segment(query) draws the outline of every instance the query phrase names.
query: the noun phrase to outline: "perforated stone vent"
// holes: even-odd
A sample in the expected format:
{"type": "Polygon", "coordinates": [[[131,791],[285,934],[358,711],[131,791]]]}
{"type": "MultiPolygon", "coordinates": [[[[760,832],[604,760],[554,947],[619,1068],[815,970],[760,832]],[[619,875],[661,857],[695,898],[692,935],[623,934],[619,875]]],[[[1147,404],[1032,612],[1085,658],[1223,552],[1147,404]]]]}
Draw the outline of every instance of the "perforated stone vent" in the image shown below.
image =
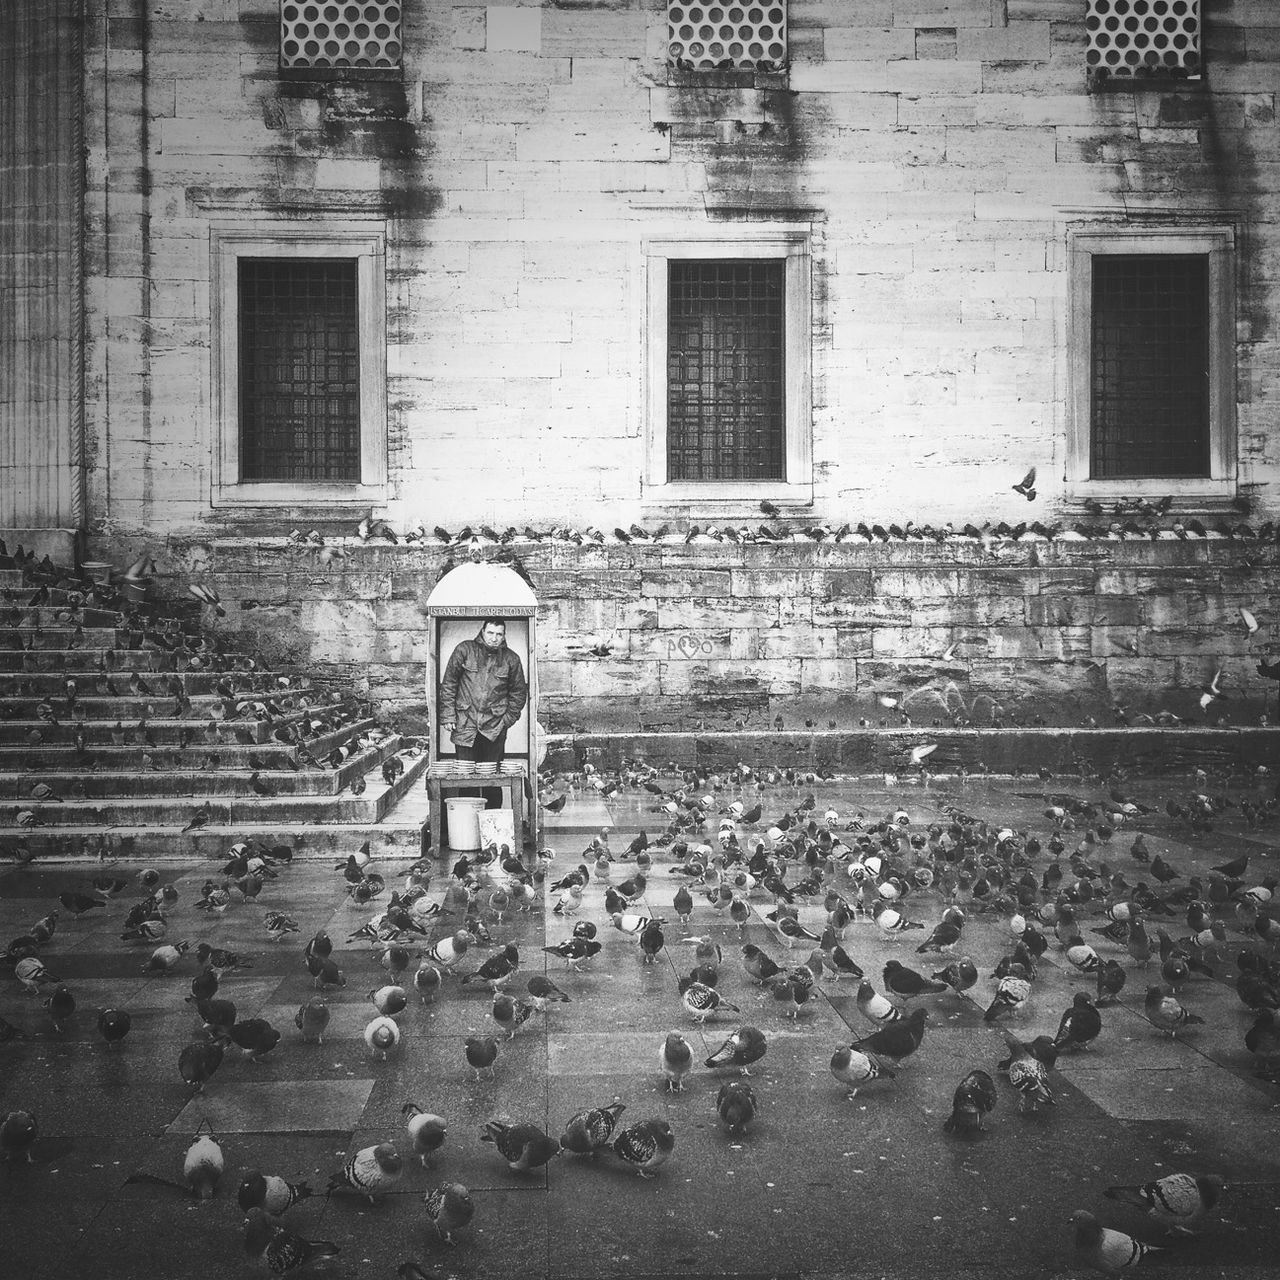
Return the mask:
{"type": "Polygon", "coordinates": [[[282,67],[322,69],[353,68],[395,68],[401,66],[401,5],[398,0],[347,0],[343,2],[316,3],[305,0],[281,0],[280,62],[282,67]]]}
{"type": "Polygon", "coordinates": [[[1091,75],[1112,77],[1137,77],[1155,75],[1198,77],[1201,72],[1201,37],[1200,0],[1088,0],[1087,27],[1088,34],[1087,63],[1091,75]]]}
{"type": "Polygon", "coordinates": [[[668,61],[673,66],[693,70],[755,69],[770,70],[782,69],[787,59],[787,16],[785,3],[690,3],[685,0],[668,0],[668,61]]]}

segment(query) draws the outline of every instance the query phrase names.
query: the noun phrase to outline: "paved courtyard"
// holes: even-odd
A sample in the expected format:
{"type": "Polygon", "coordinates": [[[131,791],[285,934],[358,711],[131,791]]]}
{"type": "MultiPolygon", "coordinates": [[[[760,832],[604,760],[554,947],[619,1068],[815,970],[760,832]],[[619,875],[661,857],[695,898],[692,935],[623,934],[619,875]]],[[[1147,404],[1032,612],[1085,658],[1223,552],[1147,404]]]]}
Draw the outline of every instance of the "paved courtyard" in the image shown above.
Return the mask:
{"type": "MultiPolygon", "coordinates": [[[[500,921],[485,915],[492,944],[472,946],[457,968],[466,974],[505,943],[519,947],[521,967],[509,988],[520,995],[528,976],[546,972],[570,997],[501,1039],[493,1079],[477,1082],[463,1057],[466,1036],[494,1032],[490,992],[447,976],[435,1003],[422,1005],[409,981],[400,1040],[385,1062],[376,1060],[362,1037],[374,1012],[368,993],[389,980],[368,943],[347,939],[401,887],[416,850],[378,860],[387,891],[358,906],[331,859],[301,852],[249,905],[234,890],[222,915],[194,908],[220,864],[39,863],[0,874],[0,937],[19,937],[71,890],[93,893],[91,882],[108,874],[129,882],[106,906],[77,919],[61,908],[54,937],[38,951],[72,993],[78,1010],[60,1031],[8,969],[0,971],[0,1013],[19,1033],[0,1044],[0,1112],[34,1113],[40,1128],[30,1161],[0,1161],[0,1256],[12,1277],[231,1277],[249,1271],[237,1201],[243,1171],[307,1181],[317,1193],[286,1212],[289,1229],[311,1239],[334,1241],[338,1255],[307,1270],[329,1277],[389,1277],[408,1259],[430,1277],[907,1276],[1000,1278],[1074,1273],[1068,1217],[1077,1208],[1168,1251],[1142,1261],[1141,1271],[1179,1277],[1272,1276],[1280,1256],[1280,1087],[1257,1078],[1243,1039],[1254,1016],[1235,993],[1235,955],[1249,941],[1230,901],[1213,906],[1228,925],[1214,978],[1196,975],[1178,993],[1203,1020],[1174,1040],[1143,1016],[1143,990],[1157,979],[1093,930],[1107,923],[1098,902],[1086,907],[1085,937],[1125,966],[1128,982],[1092,1048],[1063,1056],[1050,1076],[1057,1106],[1019,1115],[1017,1094],[995,1069],[1005,1050],[998,1028],[982,1021],[996,986],[991,970],[1012,949],[1008,912],[984,910],[964,892],[966,922],[957,951],[977,963],[979,982],[965,995],[927,995],[925,1041],[894,1077],[864,1086],[853,1101],[828,1070],[832,1051],[876,1029],[856,1007],[854,981],[825,975],[796,1018],[742,972],[739,948],[749,941],[784,965],[801,961],[764,920],[774,898],[757,886],[741,932],[696,886],[687,928],[675,914],[671,850],[655,850],[644,897],[632,908],[663,917],[666,944],[651,965],[604,913],[605,884],[594,874],[574,917],[557,916],[550,882],[572,869],[596,834],[608,832],[614,886],[636,873],[624,851],[641,829],[655,840],[667,821],[661,798],[632,786],[610,800],[575,789],[541,840],[555,855],[532,910],[500,921]],[[514,1173],[478,1138],[491,1118],[534,1123],[558,1137],[573,1112],[620,1099],[622,1126],[651,1117],[666,1119],[677,1140],[672,1158],[649,1180],[612,1155],[560,1155],[537,1172],[514,1173]],[[224,975],[217,994],[235,1002],[239,1018],[264,1017],[282,1031],[281,1043],[258,1063],[228,1052],[204,1092],[194,1094],[177,1071],[180,1051],[201,1036],[199,1018],[186,1001],[201,940],[239,953],[252,964],[224,975]],[[406,1159],[403,1176],[374,1203],[344,1192],[323,1194],[348,1154],[383,1141],[409,1152],[401,1110],[407,1101],[447,1120],[447,1136],[431,1170],[406,1159]],[[1220,1173],[1229,1184],[1221,1205],[1195,1238],[1165,1240],[1163,1230],[1129,1207],[1104,1197],[1113,1184],[1137,1184],[1174,1172],[1220,1173]],[[766,1056],[751,1068],[758,1113],[741,1136],[729,1135],[716,1113],[717,1092],[738,1075],[701,1062],[740,1024],[760,1027],[766,1056]],[[152,946],[119,939],[128,909],[143,896],[138,877],[149,864],[177,889],[166,940],[192,949],[169,973],[143,973],[152,946]],[[322,928],[347,985],[326,993],[333,1016],[322,1045],[302,1041],[293,1015],[314,990],[302,944],[322,928]],[[676,980],[696,963],[690,935],[718,942],[724,951],[718,991],[742,1013],[719,1012],[701,1027],[683,1010],[676,980]],[[957,1082],[974,1066],[997,1078],[998,1103],[974,1141],[946,1135],[957,1082]],[[183,1180],[183,1156],[199,1128],[212,1129],[226,1170],[209,1201],[131,1174],[183,1180]],[[476,1211],[455,1248],[439,1242],[424,1213],[423,1194],[442,1180],[470,1188],[476,1211]],[[682,1093],[668,1093],[657,1061],[662,1040],[677,1028],[694,1047],[695,1066],[682,1093]],[[603,947],[578,973],[539,949],[595,922],[603,947]],[[133,1029],[118,1047],[103,1041],[96,1018],[107,1006],[129,1011],[133,1029]],[[263,926],[268,911],[288,912],[300,930],[274,943],[263,926]]],[[[1030,861],[1038,881],[1050,857],[1046,794],[1107,797],[1107,786],[1078,778],[936,781],[892,786],[858,780],[725,787],[717,807],[761,801],[761,822],[736,828],[745,848],[812,792],[820,824],[829,807],[839,836],[848,842],[901,809],[908,834],[947,824],[949,805],[994,825],[1026,828],[1045,848],[1030,861]]],[[[1129,851],[1136,830],[1179,873],[1175,889],[1211,866],[1247,854],[1246,885],[1276,874],[1280,820],[1250,825],[1240,804],[1264,800],[1272,782],[1229,785],[1200,779],[1125,782],[1128,797],[1153,811],[1134,818],[1086,854],[1092,867],[1155,883],[1129,851]],[[1198,835],[1164,809],[1196,792],[1224,793],[1234,802],[1198,835]]],[[[865,915],[844,933],[844,947],[881,992],[885,960],[939,970],[948,958],[916,953],[945,905],[936,886],[905,896],[907,916],[927,926],[891,940],[865,915]]],[[[1023,1009],[1001,1020],[1022,1039],[1055,1032],[1075,992],[1095,990],[1093,976],[1073,971],[1049,928],[1050,946],[1023,1009]]],[[[460,909],[446,900],[452,858],[435,862],[430,896],[445,905],[411,955],[461,927],[460,909]]],[[[826,921],[823,894],[798,900],[800,923],[820,934],[826,921]]],[[[1188,934],[1184,914],[1154,921],[1178,939],[1188,934]]],[[[1091,823],[1064,834],[1066,859],[1091,823]]],[[[854,882],[842,871],[834,885],[850,898],[854,882]]]]}

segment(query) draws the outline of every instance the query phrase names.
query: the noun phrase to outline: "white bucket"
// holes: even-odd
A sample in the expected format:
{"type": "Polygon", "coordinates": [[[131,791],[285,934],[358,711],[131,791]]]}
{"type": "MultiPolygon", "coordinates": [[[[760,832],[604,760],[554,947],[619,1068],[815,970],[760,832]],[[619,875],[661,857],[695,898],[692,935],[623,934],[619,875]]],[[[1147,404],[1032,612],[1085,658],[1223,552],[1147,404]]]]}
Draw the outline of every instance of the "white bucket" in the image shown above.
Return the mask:
{"type": "Polygon", "coordinates": [[[481,846],[479,827],[479,813],[485,806],[485,800],[479,797],[461,796],[445,797],[446,815],[448,834],[448,847],[456,851],[480,850],[481,846]]]}

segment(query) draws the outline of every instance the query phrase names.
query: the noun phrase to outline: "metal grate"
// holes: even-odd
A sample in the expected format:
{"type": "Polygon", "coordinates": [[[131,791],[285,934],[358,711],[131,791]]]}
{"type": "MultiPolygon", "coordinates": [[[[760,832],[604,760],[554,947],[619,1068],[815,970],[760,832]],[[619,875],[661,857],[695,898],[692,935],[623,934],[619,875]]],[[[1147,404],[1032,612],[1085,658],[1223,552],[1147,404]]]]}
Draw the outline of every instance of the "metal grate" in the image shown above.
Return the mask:
{"type": "Polygon", "coordinates": [[[1112,77],[1136,77],[1156,74],[1198,78],[1201,71],[1201,37],[1200,0],[1088,0],[1086,23],[1088,38],[1086,57],[1090,74],[1112,77]]]}
{"type": "Polygon", "coordinates": [[[778,70],[785,66],[787,58],[787,7],[785,3],[687,3],[682,0],[668,0],[668,61],[673,66],[695,70],[749,69],[778,70]]]}
{"type": "Polygon", "coordinates": [[[349,68],[398,68],[401,64],[401,5],[398,0],[350,0],[340,3],[314,3],[307,0],[281,0],[280,63],[282,67],[318,69],[349,68]]]}
{"type": "Polygon", "coordinates": [[[1094,478],[1200,476],[1209,475],[1209,324],[1207,255],[1094,255],[1093,262],[1092,313],[1091,472],[1094,478]]]}
{"type": "Polygon", "coordinates": [[[248,482],[278,481],[355,482],[360,481],[359,354],[357,315],[357,265],[355,260],[240,258],[238,266],[241,481],[248,482]]]}
{"type": "Polygon", "coordinates": [[[670,260],[669,269],[667,472],[671,481],[784,479],[784,262],[780,260],[716,260],[670,260]]]}

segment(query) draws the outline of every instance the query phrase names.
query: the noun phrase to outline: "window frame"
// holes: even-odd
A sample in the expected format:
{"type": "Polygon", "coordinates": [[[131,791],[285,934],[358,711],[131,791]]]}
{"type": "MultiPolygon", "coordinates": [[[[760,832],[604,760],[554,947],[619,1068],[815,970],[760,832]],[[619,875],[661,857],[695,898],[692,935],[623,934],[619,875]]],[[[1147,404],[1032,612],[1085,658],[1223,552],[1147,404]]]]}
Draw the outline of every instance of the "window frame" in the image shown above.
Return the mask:
{"type": "Polygon", "coordinates": [[[211,500],[213,506],[364,505],[385,500],[387,481],[385,228],[380,224],[328,221],[298,226],[253,224],[211,228],[211,416],[214,434],[214,462],[211,500]],[[357,266],[357,327],[359,347],[360,482],[242,481],[240,459],[239,335],[238,264],[241,258],[316,258],[355,259],[357,266]]]}
{"type": "Polygon", "coordinates": [[[1237,461],[1235,267],[1235,232],[1231,226],[1154,226],[1071,229],[1068,236],[1069,283],[1068,316],[1068,422],[1066,460],[1067,495],[1069,499],[1109,499],[1120,495],[1152,497],[1171,493],[1183,499],[1230,500],[1237,491],[1237,461]],[[1091,429],[1093,258],[1104,255],[1195,255],[1208,257],[1209,405],[1209,475],[1204,477],[1132,477],[1098,478],[1092,477],[1091,429]]]}
{"type": "Polygon", "coordinates": [[[645,504],[713,505],[755,507],[762,498],[777,503],[805,506],[812,504],[812,303],[811,296],[812,250],[809,231],[786,230],[750,232],[732,237],[656,236],[643,241],[645,276],[645,469],[642,487],[645,504]],[[782,479],[760,480],[671,481],[667,479],[668,316],[668,263],[673,259],[768,259],[784,261],[784,473],[782,479]]]}

